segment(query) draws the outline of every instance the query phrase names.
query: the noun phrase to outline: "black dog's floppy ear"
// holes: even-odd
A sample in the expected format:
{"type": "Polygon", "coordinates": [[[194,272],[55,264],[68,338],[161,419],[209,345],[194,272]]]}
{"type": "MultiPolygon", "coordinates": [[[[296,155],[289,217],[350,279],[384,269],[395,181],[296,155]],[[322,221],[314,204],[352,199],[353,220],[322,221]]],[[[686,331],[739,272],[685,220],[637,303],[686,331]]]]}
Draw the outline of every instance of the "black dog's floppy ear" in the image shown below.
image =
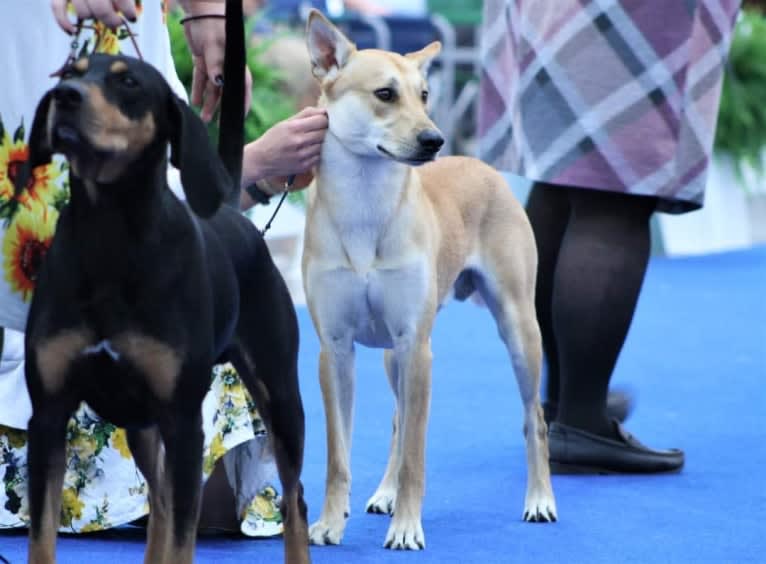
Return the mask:
{"type": "Polygon", "coordinates": [[[171,131],[170,135],[171,153],[171,162],[180,172],[181,180],[187,200],[192,210],[202,218],[213,216],[223,202],[231,187],[232,181],[212,146],[204,123],[183,100],[174,95],[169,108],[171,131]]]}
{"type": "Polygon", "coordinates": [[[48,91],[38,104],[35,114],[29,136],[28,147],[29,152],[27,161],[20,168],[15,180],[15,194],[18,196],[26,187],[32,174],[34,168],[41,165],[50,164],[52,157],[52,152],[47,124],[50,105],[52,94],[48,91]]]}
{"type": "Polygon", "coordinates": [[[346,65],[350,57],[356,50],[355,45],[320,12],[315,9],[310,12],[307,24],[307,45],[311,60],[312,72],[317,79],[321,80],[332,75],[346,65]]]}

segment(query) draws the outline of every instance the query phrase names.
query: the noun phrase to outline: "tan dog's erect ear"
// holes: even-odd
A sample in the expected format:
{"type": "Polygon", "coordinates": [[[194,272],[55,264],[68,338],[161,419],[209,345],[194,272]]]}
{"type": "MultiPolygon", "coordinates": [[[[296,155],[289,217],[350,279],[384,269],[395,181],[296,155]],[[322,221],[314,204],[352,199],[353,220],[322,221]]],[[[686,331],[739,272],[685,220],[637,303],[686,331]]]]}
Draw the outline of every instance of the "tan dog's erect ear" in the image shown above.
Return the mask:
{"type": "Polygon", "coordinates": [[[312,64],[312,73],[320,80],[332,75],[342,68],[347,63],[350,56],[356,49],[355,45],[350,41],[328,20],[317,10],[312,10],[309,15],[307,26],[307,45],[312,64]]]}
{"type": "Polygon", "coordinates": [[[437,57],[441,50],[441,44],[439,41],[435,41],[418,51],[409,53],[404,56],[407,58],[415,62],[418,66],[422,74],[426,75],[429,67],[433,60],[433,59],[437,57]]]}

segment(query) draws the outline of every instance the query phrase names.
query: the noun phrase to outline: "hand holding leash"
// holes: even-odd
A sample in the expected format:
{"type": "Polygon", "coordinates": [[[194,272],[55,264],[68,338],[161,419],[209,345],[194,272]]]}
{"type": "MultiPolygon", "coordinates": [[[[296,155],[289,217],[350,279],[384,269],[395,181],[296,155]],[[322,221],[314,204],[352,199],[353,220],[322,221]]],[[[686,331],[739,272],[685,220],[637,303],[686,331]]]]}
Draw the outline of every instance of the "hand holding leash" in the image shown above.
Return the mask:
{"type": "MultiPolygon", "coordinates": [[[[182,21],[186,38],[193,58],[194,67],[192,80],[191,103],[196,106],[201,106],[200,117],[206,122],[210,121],[220,100],[223,83],[223,70],[225,39],[225,27],[224,23],[225,5],[224,1],[206,0],[196,1],[186,0],[181,3],[187,15],[182,21]]],[[[249,111],[251,101],[252,79],[249,69],[246,70],[245,112],[249,111]]]]}
{"type": "Polygon", "coordinates": [[[108,27],[115,29],[124,23],[121,14],[130,21],[134,22],[137,16],[135,4],[135,0],[52,0],[51,5],[54,17],[61,28],[69,34],[74,34],[77,30],[77,26],[70,21],[68,13],[68,5],[72,4],[77,20],[96,19],[102,22],[108,27]]]}

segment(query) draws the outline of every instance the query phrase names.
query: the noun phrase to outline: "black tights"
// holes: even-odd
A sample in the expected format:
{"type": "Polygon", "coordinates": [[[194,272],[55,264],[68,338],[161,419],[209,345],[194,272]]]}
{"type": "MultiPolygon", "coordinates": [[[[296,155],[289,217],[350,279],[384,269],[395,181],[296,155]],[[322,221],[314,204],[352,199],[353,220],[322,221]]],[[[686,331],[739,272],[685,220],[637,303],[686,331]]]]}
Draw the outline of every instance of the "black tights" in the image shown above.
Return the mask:
{"type": "Polygon", "coordinates": [[[558,406],[558,422],[605,436],[614,434],[613,427],[606,414],[606,398],[613,370],[631,323],[645,273],[650,251],[650,220],[657,199],[602,191],[572,188],[535,183],[527,204],[527,210],[534,232],[539,254],[536,305],[547,365],[547,401],[558,406]]]}

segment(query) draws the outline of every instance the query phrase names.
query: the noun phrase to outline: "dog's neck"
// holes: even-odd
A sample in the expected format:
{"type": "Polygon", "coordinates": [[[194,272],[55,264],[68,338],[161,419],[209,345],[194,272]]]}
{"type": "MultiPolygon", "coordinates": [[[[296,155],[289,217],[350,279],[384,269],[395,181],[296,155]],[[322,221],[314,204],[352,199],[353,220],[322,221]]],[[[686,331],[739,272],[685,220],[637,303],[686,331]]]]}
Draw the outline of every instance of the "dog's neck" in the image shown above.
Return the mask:
{"type": "Polygon", "coordinates": [[[67,213],[62,215],[58,228],[77,252],[74,259],[78,274],[78,292],[87,297],[79,306],[89,326],[101,335],[111,335],[130,317],[136,295],[134,290],[143,286],[141,279],[150,276],[161,276],[161,265],[169,259],[156,253],[157,243],[169,231],[167,204],[172,197],[166,181],[167,163],[137,167],[129,179],[107,184],[80,178],[70,171],[71,193],[67,213]]]}
{"type": "Polygon", "coordinates": [[[409,166],[391,160],[383,156],[363,156],[353,152],[329,131],[323,143],[320,164],[316,180],[316,203],[321,206],[332,219],[344,250],[354,269],[364,273],[375,263],[379,246],[391,229],[392,220],[407,202],[416,186],[411,177],[414,173],[409,166]]]}
{"type": "Polygon", "coordinates": [[[69,206],[73,221],[70,226],[75,236],[85,238],[93,236],[113,238],[117,241],[126,244],[131,241],[135,244],[155,236],[162,227],[166,215],[165,202],[172,194],[167,185],[167,160],[162,158],[159,163],[142,163],[134,167],[134,171],[123,179],[110,183],[103,183],[81,178],[70,171],[70,197],[69,206]]]}
{"type": "Polygon", "coordinates": [[[125,211],[125,213],[134,212],[138,208],[150,207],[154,205],[157,199],[161,197],[161,190],[157,189],[166,185],[166,178],[167,158],[161,158],[160,162],[137,165],[132,169],[131,174],[125,176],[112,182],[100,182],[95,180],[82,178],[70,170],[71,201],[73,206],[82,212],[88,210],[108,208],[117,208],[125,211]]]}
{"type": "Polygon", "coordinates": [[[408,183],[412,168],[382,156],[363,156],[352,151],[329,130],[322,145],[321,159],[317,177],[317,194],[326,203],[338,221],[346,220],[356,223],[360,221],[369,222],[385,221],[401,201],[408,183]]]}

